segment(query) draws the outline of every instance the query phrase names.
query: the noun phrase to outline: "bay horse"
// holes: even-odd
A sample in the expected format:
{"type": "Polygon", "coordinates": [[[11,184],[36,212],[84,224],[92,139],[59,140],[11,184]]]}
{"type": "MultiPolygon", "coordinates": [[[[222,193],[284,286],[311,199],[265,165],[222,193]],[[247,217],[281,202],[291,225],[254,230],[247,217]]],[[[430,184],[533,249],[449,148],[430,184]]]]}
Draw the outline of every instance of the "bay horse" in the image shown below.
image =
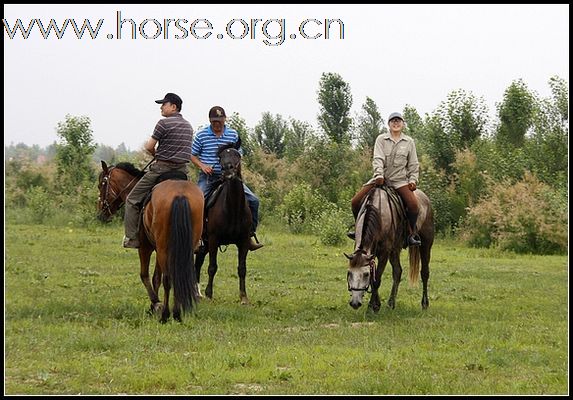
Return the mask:
{"type": "MultiPolygon", "coordinates": [[[[172,286],[174,294],[173,318],[181,322],[181,314],[192,310],[199,297],[193,257],[194,249],[198,246],[203,226],[204,197],[198,186],[191,181],[168,179],[155,185],[152,191],[150,201],[143,207],[139,235],[140,278],[147,291],[151,303],[150,310],[160,315],[160,321],[164,323],[170,318],[169,295],[172,286]],[[149,267],[151,255],[156,252],[155,269],[152,286],[149,276],[149,267]],[[162,282],[164,291],[163,304],[159,300],[159,289],[162,282]]],[[[125,202],[127,195],[144,173],[129,163],[121,163],[110,167],[102,160],[102,170],[98,178],[99,197],[98,202],[98,218],[105,222],[109,221],[125,202]]]]}
{"type": "Polygon", "coordinates": [[[209,254],[208,277],[208,283],[205,290],[205,294],[210,300],[213,296],[213,280],[218,269],[217,258],[218,247],[222,245],[235,244],[238,250],[238,257],[239,295],[241,304],[249,304],[246,288],[246,260],[249,246],[252,223],[252,215],[245,196],[241,171],[240,141],[224,145],[219,148],[217,152],[222,170],[220,185],[215,189],[209,199],[206,214],[207,218],[204,239],[205,245],[200,248],[196,256],[195,265],[197,278],[200,282],[200,272],[207,253],[209,254]]]}
{"type": "MultiPolygon", "coordinates": [[[[407,220],[401,199],[395,190],[383,185],[372,189],[367,195],[359,212],[356,222],[356,232],[354,252],[350,255],[344,254],[349,260],[347,275],[348,289],[351,293],[350,305],[355,309],[361,306],[364,294],[371,286],[371,296],[368,307],[375,312],[379,311],[381,304],[378,291],[381,283],[381,278],[389,259],[391,264],[393,281],[391,292],[387,303],[390,308],[395,308],[397,294],[402,272],[402,267],[400,261],[400,252],[406,245],[406,239],[408,231],[407,220]],[[379,259],[377,268],[374,258],[379,259]]],[[[429,269],[430,256],[434,238],[434,225],[433,210],[429,199],[423,191],[418,189],[414,191],[419,203],[419,213],[417,221],[417,229],[421,239],[421,246],[409,246],[409,281],[411,285],[415,285],[421,275],[423,286],[421,305],[424,310],[429,306],[428,291],[429,269]]]]}

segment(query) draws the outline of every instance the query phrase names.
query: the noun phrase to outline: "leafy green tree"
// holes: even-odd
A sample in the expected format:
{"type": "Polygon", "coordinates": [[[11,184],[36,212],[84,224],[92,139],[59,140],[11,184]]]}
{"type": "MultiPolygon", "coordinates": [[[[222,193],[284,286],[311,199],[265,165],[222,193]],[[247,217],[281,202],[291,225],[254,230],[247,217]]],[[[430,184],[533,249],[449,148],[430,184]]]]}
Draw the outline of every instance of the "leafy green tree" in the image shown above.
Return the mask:
{"type": "Polygon", "coordinates": [[[365,103],[362,106],[362,113],[357,117],[356,130],[356,137],[358,141],[358,146],[361,148],[373,148],[377,137],[382,133],[387,132],[387,129],[384,125],[384,120],[382,117],[374,100],[367,96],[365,103]]]}
{"type": "Polygon", "coordinates": [[[349,116],[352,103],[352,97],[349,83],[345,82],[339,74],[335,73],[323,73],[319,82],[318,97],[318,101],[320,105],[320,111],[318,117],[318,121],[320,126],[332,142],[340,144],[350,144],[350,130],[353,119],[349,116]]]}
{"type": "Polygon", "coordinates": [[[427,152],[436,167],[445,171],[451,172],[451,165],[455,159],[455,154],[456,146],[453,142],[451,137],[446,134],[445,129],[440,118],[436,113],[427,117],[425,124],[426,135],[427,139],[427,152]]]}
{"type": "Polygon", "coordinates": [[[451,91],[446,102],[441,104],[438,112],[441,117],[446,129],[446,133],[450,136],[455,147],[460,150],[470,146],[478,138],[485,133],[487,118],[487,107],[484,102],[483,98],[476,98],[471,92],[467,92],[461,89],[451,91]]]}
{"type": "Polygon", "coordinates": [[[251,137],[249,133],[249,129],[247,125],[245,120],[241,117],[239,113],[235,112],[225,121],[229,127],[237,131],[241,139],[241,145],[243,152],[244,157],[249,161],[253,152],[253,148],[254,144],[251,137]]]}
{"type": "Polygon", "coordinates": [[[427,131],[429,143],[429,152],[435,162],[437,167],[445,169],[448,174],[452,172],[451,164],[455,161],[455,151],[471,147],[472,143],[486,133],[487,113],[487,107],[482,99],[478,99],[472,94],[459,89],[450,92],[446,101],[441,103],[434,115],[430,117],[427,131]]]}
{"type": "Polygon", "coordinates": [[[314,132],[311,125],[307,122],[298,120],[291,118],[290,123],[290,127],[285,134],[285,150],[284,152],[286,157],[291,160],[295,159],[305,152],[306,147],[314,137],[314,132]]]}
{"type": "Polygon", "coordinates": [[[275,153],[278,158],[282,158],[284,154],[285,144],[285,136],[288,136],[289,127],[287,122],[278,113],[274,118],[270,112],[263,112],[261,121],[255,126],[255,139],[259,146],[267,153],[275,153]]]}
{"type": "Polygon", "coordinates": [[[423,119],[419,114],[415,107],[410,105],[406,105],[403,110],[403,114],[406,124],[404,132],[408,135],[415,139],[417,152],[419,157],[424,154],[428,154],[428,145],[427,130],[425,123],[423,119]]]}
{"type": "Polygon", "coordinates": [[[568,83],[563,79],[558,76],[554,76],[549,79],[549,84],[551,88],[553,97],[553,103],[556,109],[559,113],[563,122],[568,121],[568,106],[569,102],[568,91],[568,83]]]}
{"type": "Polygon", "coordinates": [[[567,186],[568,178],[568,114],[568,95],[567,84],[559,78],[554,77],[549,81],[553,94],[551,98],[542,99],[538,101],[533,124],[533,135],[526,145],[525,150],[526,156],[530,163],[530,169],[542,181],[556,188],[563,188],[567,186]]]}
{"type": "Polygon", "coordinates": [[[61,141],[56,147],[56,159],[58,182],[62,189],[76,191],[83,183],[95,180],[95,172],[91,165],[92,154],[94,153],[96,146],[93,142],[91,123],[89,117],[83,116],[78,117],[67,115],[65,122],[59,122],[57,126],[57,134],[61,141]]]}
{"type": "Polygon", "coordinates": [[[520,79],[514,82],[506,89],[502,103],[498,105],[498,113],[500,121],[496,134],[496,139],[502,144],[508,144],[517,147],[522,147],[524,143],[527,131],[532,126],[535,108],[535,99],[528,89],[526,84],[520,79]]]}

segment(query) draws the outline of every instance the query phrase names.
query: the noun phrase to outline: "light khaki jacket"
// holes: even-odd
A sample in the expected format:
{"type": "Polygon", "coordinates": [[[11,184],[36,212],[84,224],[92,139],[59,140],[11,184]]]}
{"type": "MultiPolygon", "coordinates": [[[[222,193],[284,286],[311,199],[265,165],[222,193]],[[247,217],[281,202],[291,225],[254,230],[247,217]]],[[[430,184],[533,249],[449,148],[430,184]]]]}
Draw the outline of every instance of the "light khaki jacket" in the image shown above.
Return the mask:
{"type": "Polygon", "coordinates": [[[368,181],[366,185],[373,183],[378,178],[383,177],[387,185],[391,187],[398,188],[406,185],[411,182],[418,184],[419,174],[419,164],[414,140],[409,136],[402,133],[396,143],[389,133],[378,135],[375,143],[372,162],[373,168],[373,178],[368,181]],[[391,153],[395,146],[396,150],[393,162],[390,158],[391,153]]]}

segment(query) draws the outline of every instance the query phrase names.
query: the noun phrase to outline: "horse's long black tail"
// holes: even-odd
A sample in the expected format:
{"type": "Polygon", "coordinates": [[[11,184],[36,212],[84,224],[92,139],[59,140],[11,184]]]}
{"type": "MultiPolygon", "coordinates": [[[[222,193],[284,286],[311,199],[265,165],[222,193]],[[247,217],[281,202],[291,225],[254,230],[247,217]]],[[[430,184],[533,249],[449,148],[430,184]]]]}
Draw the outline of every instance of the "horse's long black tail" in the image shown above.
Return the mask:
{"type": "Polygon", "coordinates": [[[174,293],[175,301],[180,304],[183,311],[190,311],[197,302],[199,297],[197,290],[197,282],[193,259],[193,245],[192,241],[193,235],[191,212],[189,203],[186,197],[182,196],[177,196],[172,203],[170,226],[170,238],[168,248],[168,271],[171,276],[174,293]]]}

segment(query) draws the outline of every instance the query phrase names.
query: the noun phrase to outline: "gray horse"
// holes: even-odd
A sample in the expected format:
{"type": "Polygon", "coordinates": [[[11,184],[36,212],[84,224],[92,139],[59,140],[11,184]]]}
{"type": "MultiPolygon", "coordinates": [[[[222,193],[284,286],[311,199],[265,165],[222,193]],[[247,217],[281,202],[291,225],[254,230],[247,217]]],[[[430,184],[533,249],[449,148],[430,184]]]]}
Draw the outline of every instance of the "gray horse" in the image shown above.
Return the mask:
{"type": "MultiPolygon", "coordinates": [[[[393,189],[384,186],[373,188],[366,197],[356,220],[356,232],[354,252],[350,255],[345,254],[349,261],[347,276],[348,289],[351,293],[350,305],[355,309],[359,308],[362,304],[364,294],[371,287],[371,295],[369,306],[373,311],[378,312],[381,304],[378,292],[381,282],[381,277],[389,259],[392,266],[393,283],[390,296],[388,300],[388,306],[393,309],[395,305],[398,288],[401,279],[402,269],[400,262],[400,251],[406,246],[405,239],[407,235],[407,221],[405,216],[404,207],[398,195],[393,189]],[[378,258],[378,268],[376,264],[374,258],[378,258]]],[[[409,246],[409,280],[412,285],[417,283],[419,274],[421,274],[423,285],[423,291],[421,303],[423,310],[429,306],[428,293],[429,265],[431,249],[434,238],[434,229],[433,212],[430,201],[425,193],[418,189],[415,192],[419,202],[419,213],[417,223],[417,229],[421,239],[421,246],[409,246]]]]}

